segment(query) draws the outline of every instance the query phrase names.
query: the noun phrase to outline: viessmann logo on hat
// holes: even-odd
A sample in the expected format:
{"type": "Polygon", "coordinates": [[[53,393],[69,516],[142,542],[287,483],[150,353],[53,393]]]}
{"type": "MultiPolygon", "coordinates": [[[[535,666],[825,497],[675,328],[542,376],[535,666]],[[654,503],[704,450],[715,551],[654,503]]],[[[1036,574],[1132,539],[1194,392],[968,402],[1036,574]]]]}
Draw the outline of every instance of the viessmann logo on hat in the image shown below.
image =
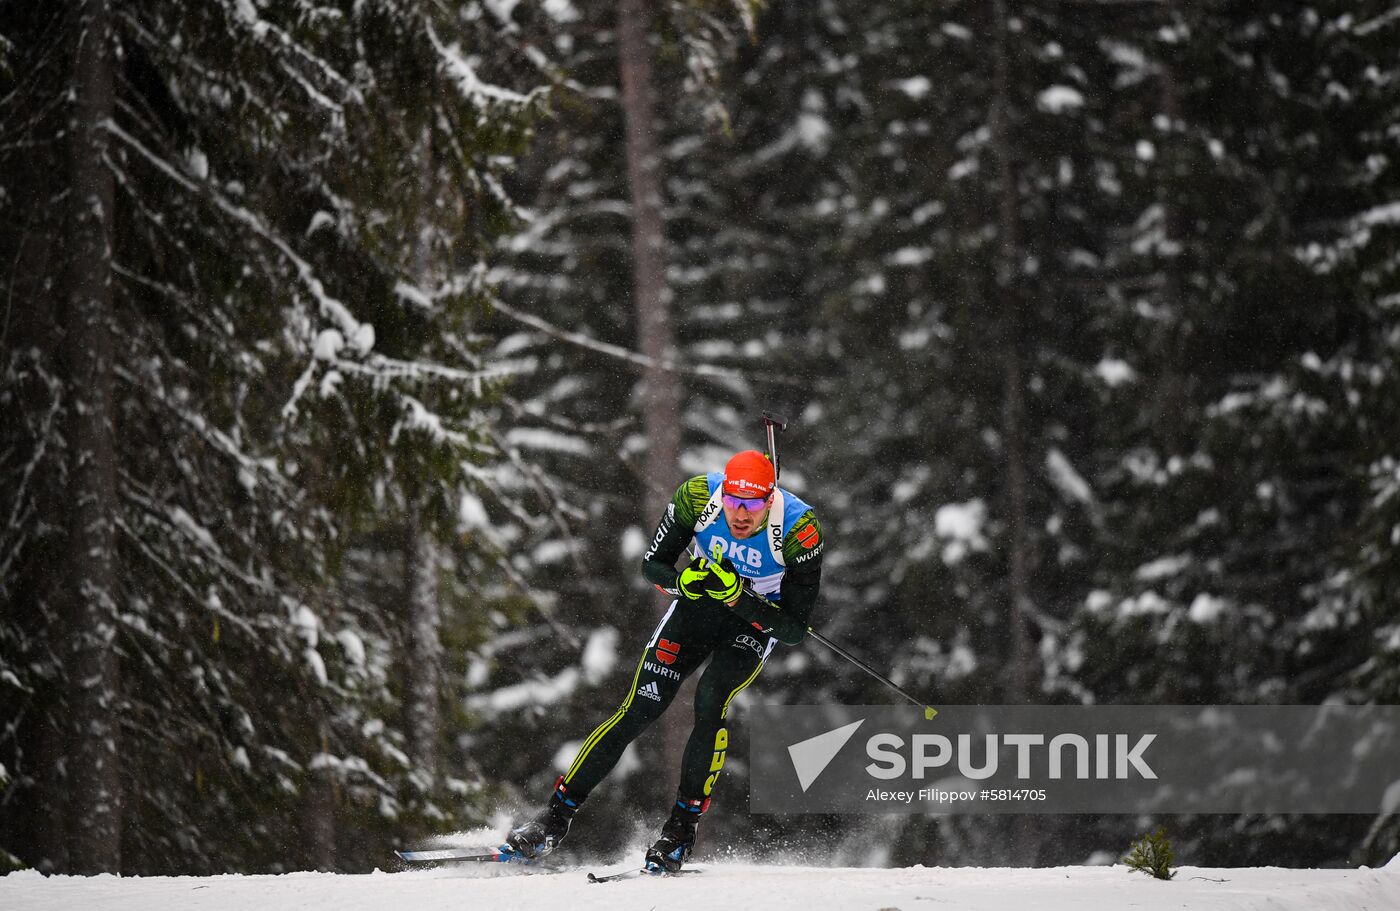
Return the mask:
{"type": "Polygon", "coordinates": [[[773,466],[763,454],[755,450],[746,450],[735,455],[726,465],[724,471],[724,489],[733,496],[748,497],[766,496],[773,488],[776,478],[773,466]]]}
{"type": "Polygon", "coordinates": [[[736,496],[765,496],[769,491],[768,487],[754,482],[746,478],[726,479],[725,487],[727,491],[736,496]]]}

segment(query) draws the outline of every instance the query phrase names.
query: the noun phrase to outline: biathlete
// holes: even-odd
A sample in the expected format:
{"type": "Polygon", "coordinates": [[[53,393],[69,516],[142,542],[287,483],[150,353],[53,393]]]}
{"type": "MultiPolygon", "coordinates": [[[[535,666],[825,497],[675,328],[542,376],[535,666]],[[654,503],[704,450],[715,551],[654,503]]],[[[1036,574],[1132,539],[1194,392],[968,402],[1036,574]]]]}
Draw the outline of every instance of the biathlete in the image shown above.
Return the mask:
{"type": "Polygon", "coordinates": [[[667,709],[684,679],[710,658],[696,691],[694,725],[684,750],[677,797],[659,838],[645,854],[645,868],[654,872],[677,872],[693,850],[699,821],[708,808],[730,743],[726,716],[735,697],[755,681],[777,641],[794,646],[804,638],[818,594],[824,533],[811,506],[777,485],[774,467],[765,454],[751,450],[737,453],[723,469],[686,480],[670,501],[642,561],[642,575],[674,599],[648,640],[620,707],[589,734],[566,773],[558,778],[546,809],[531,821],[512,829],[500,851],[533,860],[544,856],[562,842],[579,807],[614,766],[628,744],[667,709]],[[687,550],[691,559],[678,573],[674,566],[687,550]]]}

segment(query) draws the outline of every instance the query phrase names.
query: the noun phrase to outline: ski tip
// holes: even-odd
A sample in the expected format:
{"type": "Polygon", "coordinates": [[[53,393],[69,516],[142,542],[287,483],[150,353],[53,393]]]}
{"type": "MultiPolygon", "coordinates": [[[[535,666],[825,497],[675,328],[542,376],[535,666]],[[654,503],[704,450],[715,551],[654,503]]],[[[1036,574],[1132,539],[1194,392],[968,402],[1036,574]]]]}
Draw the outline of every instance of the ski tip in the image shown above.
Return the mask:
{"type": "Polygon", "coordinates": [[[459,862],[498,862],[527,864],[532,862],[508,851],[504,852],[493,848],[482,849],[444,849],[410,850],[395,849],[394,853],[402,862],[412,865],[459,862]]]}
{"type": "Polygon", "coordinates": [[[938,710],[930,706],[925,706],[924,711],[924,716],[926,720],[931,720],[938,714],[938,710]]]}
{"type": "Polygon", "coordinates": [[[645,877],[666,878],[702,872],[701,868],[689,868],[673,871],[667,871],[663,869],[642,867],[599,876],[592,872],[587,873],[589,883],[608,883],[636,877],[645,877]]]}

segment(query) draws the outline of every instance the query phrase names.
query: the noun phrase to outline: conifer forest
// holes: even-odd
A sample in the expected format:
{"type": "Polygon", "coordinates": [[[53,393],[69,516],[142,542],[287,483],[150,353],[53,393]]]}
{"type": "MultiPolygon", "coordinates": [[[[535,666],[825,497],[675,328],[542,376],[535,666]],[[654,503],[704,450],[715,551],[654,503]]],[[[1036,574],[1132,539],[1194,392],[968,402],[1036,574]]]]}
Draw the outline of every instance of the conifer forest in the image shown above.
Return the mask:
{"type": "MultiPolygon", "coordinates": [[[[164,875],[388,868],[394,848],[533,814],[592,728],[614,710],[667,599],[639,575],[640,559],[676,486],[763,442],[762,410],[785,414],[781,484],[814,506],[829,539],[813,626],[909,690],[945,704],[1392,704],[1400,699],[1400,6],[1385,0],[0,0],[0,870],[164,875]]],[[[1077,864],[1165,825],[1179,861],[1218,866],[1379,864],[1400,851],[1400,816],[761,815],[748,807],[747,706],[889,703],[889,691],[830,652],[807,642],[778,648],[732,710],[734,742],[701,837],[709,852],[855,866],[1077,864]]],[[[685,692],[590,799],[569,842],[582,855],[654,833],[672,801],[690,703],[685,692]]]]}

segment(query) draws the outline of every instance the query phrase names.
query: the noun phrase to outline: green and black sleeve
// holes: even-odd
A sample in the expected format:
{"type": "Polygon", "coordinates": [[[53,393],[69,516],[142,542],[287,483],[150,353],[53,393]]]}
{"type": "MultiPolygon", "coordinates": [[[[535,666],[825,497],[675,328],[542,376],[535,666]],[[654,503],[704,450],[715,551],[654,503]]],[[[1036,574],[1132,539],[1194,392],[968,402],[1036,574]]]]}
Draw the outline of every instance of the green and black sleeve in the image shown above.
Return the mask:
{"type": "MultiPolygon", "coordinates": [[[[799,517],[785,537],[783,551],[786,570],[782,581],[780,602],[775,602],[745,589],[733,608],[735,613],[786,644],[796,645],[805,637],[818,596],[822,554],[825,548],[825,534],[813,511],[809,510],[799,517]]],[[[676,595],[678,574],[675,564],[694,538],[694,526],[709,499],[708,481],[705,475],[690,478],[678,488],[656,528],[649,548],[643,556],[642,573],[645,579],[669,594],[676,595]]]]}
{"type": "Polygon", "coordinates": [[[708,482],[704,474],[689,479],[678,488],[656,528],[648,550],[643,555],[642,574],[645,579],[669,594],[676,595],[678,574],[674,564],[694,539],[694,526],[709,499],[708,482]]]}

